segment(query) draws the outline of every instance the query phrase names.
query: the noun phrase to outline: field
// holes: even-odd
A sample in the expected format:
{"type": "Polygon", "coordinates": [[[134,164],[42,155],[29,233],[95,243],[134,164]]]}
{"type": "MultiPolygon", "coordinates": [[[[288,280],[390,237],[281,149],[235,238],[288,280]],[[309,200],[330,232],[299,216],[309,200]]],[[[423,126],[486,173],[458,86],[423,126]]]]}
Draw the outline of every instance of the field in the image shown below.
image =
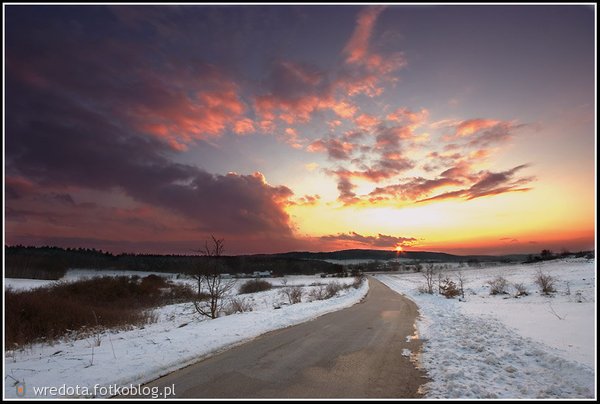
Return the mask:
{"type": "Polygon", "coordinates": [[[415,357],[433,379],[425,387],[427,398],[544,398],[593,397],[595,389],[595,308],[596,282],[595,261],[583,259],[565,259],[525,265],[495,266],[484,268],[454,268],[444,271],[444,275],[457,282],[459,270],[465,279],[465,299],[447,299],[437,294],[430,295],[419,291],[426,283],[422,273],[395,275],[377,275],[379,279],[393,289],[411,298],[419,306],[421,317],[417,324],[418,336],[425,340],[423,352],[415,357]],[[556,292],[546,295],[542,294],[535,280],[539,271],[554,278],[556,292]],[[500,276],[508,281],[507,294],[490,295],[489,283],[500,276]],[[516,297],[515,283],[521,283],[529,294],[516,297]]]}

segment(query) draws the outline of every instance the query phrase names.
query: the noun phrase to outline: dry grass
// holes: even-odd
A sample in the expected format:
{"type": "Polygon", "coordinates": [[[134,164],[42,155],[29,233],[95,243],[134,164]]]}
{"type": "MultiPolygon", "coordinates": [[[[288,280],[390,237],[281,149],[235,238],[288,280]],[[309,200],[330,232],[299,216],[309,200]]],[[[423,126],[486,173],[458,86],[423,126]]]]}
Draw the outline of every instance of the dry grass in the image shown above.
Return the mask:
{"type": "Polygon", "coordinates": [[[486,282],[490,285],[490,295],[507,294],[508,294],[508,290],[509,282],[504,278],[505,277],[499,276],[494,279],[494,280],[486,282]]]}
{"type": "Polygon", "coordinates": [[[268,281],[257,279],[253,279],[255,280],[250,280],[243,283],[239,289],[239,294],[246,294],[259,292],[268,290],[272,289],[272,284],[268,281]]]}
{"type": "Polygon", "coordinates": [[[555,284],[556,280],[554,277],[539,270],[536,274],[534,281],[540,288],[541,294],[549,295],[552,293],[556,292],[555,284]]]}
{"type": "Polygon", "coordinates": [[[7,346],[16,346],[39,341],[53,341],[66,335],[82,333],[94,329],[129,327],[156,321],[149,309],[167,304],[190,301],[195,293],[190,287],[173,284],[158,276],[151,275],[144,278],[134,277],[101,277],[69,283],[58,283],[51,286],[25,291],[15,291],[7,290],[5,294],[5,341],[7,346]]]}

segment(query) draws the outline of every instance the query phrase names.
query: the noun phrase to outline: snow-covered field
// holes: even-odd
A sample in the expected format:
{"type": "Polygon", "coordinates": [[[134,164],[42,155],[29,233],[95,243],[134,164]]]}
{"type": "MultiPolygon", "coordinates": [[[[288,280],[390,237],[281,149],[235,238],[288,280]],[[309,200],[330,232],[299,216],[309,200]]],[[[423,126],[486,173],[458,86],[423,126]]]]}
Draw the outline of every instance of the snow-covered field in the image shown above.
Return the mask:
{"type": "MultiPolygon", "coordinates": [[[[460,268],[465,278],[466,302],[437,295],[422,294],[417,290],[426,283],[423,275],[418,273],[391,275],[378,275],[377,278],[396,291],[409,297],[418,304],[421,315],[417,324],[419,336],[424,342],[420,363],[427,372],[432,381],[424,386],[427,398],[595,398],[596,341],[595,337],[596,277],[595,261],[582,259],[566,259],[535,264],[500,266],[485,268],[460,268]],[[549,297],[541,294],[533,279],[538,270],[557,278],[556,293],[549,297]],[[509,295],[490,295],[488,282],[501,275],[510,282],[509,295]],[[530,295],[516,298],[513,283],[524,283],[530,295]]],[[[456,281],[458,267],[445,272],[456,281]]]]}
{"type": "Polygon", "coordinates": [[[144,277],[152,274],[161,276],[168,279],[175,279],[178,274],[169,273],[134,271],[100,270],[86,269],[69,269],[61,279],[57,280],[24,279],[16,278],[5,278],[4,280],[5,288],[10,288],[14,290],[25,290],[50,285],[56,282],[71,282],[83,279],[106,276],[135,276],[144,277]]]}
{"type": "MultiPolygon", "coordinates": [[[[364,282],[359,289],[350,288],[341,290],[336,297],[327,300],[309,301],[307,294],[316,287],[310,284],[331,282],[352,283],[352,278],[333,279],[314,276],[287,276],[288,285],[302,285],[305,293],[301,304],[285,305],[285,298],[280,292],[283,278],[265,279],[277,287],[268,291],[235,296],[253,305],[253,311],[225,316],[212,320],[201,318],[195,311],[192,304],[176,304],[157,309],[158,322],[128,331],[105,332],[85,339],[63,341],[52,344],[35,344],[25,349],[5,352],[5,397],[10,398],[16,397],[17,381],[25,384],[25,397],[41,397],[33,391],[39,387],[61,387],[65,385],[72,390],[79,386],[81,392],[86,385],[90,394],[104,391],[93,386],[125,386],[147,382],[228,348],[245,342],[267,332],[307,321],[327,313],[351,306],[361,300],[368,292],[368,283],[364,282]]],[[[40,286],[40,281],[5,279],[8,286],[23,289],[40,286]]],[[[64,280],[91,276],[89,272],[82,271],[76,275],[67,273],[64,280]]],[[[178,282],[193,283],[192,279],[177,279],[178,282]]],[[[247,280],[236,280],[236,287],[247,280]]],[[[141,276],[148,275],[135,272],[141,276]]]]}

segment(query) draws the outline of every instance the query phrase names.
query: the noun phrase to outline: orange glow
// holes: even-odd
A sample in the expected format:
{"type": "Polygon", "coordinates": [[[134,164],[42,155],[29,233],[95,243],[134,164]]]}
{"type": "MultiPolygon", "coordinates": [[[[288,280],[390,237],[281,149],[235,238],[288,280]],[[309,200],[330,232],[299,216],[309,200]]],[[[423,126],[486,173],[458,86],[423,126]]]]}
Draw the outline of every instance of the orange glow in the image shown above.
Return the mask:
{"type": "Polygon", "coordinates": [[[395,247],[395,251],[399,253],[403,252],[404,250],[402,246],[399,245],[395,247]]]}

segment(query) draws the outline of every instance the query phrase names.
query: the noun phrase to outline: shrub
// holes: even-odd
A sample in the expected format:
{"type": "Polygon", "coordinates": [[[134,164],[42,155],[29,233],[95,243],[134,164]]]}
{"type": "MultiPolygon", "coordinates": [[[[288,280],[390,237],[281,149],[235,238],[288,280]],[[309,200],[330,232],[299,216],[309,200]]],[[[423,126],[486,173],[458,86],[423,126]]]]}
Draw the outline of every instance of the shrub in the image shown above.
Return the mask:
{"type": "Polygon", "coordinates": [[[282,289],[280,293],[284,295],[288,300],[289,304],[294,304],[301,303],[302,299],[303,291],[301,287],[299,286],[290,286],[283,289],[282,289]]]}
{"type": "Polygon", "coordinates": [[[272,284],[267,281],[259,279],[254,279],[245,282],[241,286],[239,290],[239,294],[246,294],[259,292],[268,290],[272,289],[272,284]]]}
{"type": "Polygon", "coordinates": [[[354,277],[354,281],[351,286],[356,289],[360,288],[360,287],[366,279],[365,275],[361,273],[357,276],[354,277]]]}
{"type": "Polygon", "coordinates": [[[498,277],[491,281],[486,282],[490,285],[490,295],[504,294],[508,294],[507,289],[509,284],[507,280],[503,277],[502,276],[498,276],[498,277]]]}
{"type": "Polygon", "coordinates": [[[237,313],[242,313],[252,311],[254,307],[251,302],[246,301],[246,299],[234,297],[229,300],[229,303],[225,309],[225,315],[229,315],[237,313]]]}
{"type": "Polygon", "coordinates": [[[526,287],[523,283],[514,283],[513,285],[516,291],[515,296],[516,297],[524,296],[528,296],[528,291],[526,287]]]}
{"type": "Polygon", "coordinates": [[[551,293],[556,292],[555,285],[556,279],[550,275],[546,274],[539,270],[536,275],[534,280],[536,284],[540,287],[541,292],[546,295],[548,295],[551,293]]]}
{"type": "Polygon", "coordinates": [[[343,285],[336,281],[335,281],[323,286],[322,284],[317,287],[312,289],[308,294],[311,301],[318,300],[325,300],[336,296],[340,290],[352,287],[352,285],[343,285]]]}
{"type": "Polygon", "coordinates": [[[325,289],[325,299],[328,299],[336,296],[339,291],[343,289],[342,285],[336,281],[335,281],[328,284],[325,289]]]}
{"type": "Polygon", "coordinates": [[[420,294],[429,294],[429,293],[428,289],[426,285],[419,285],[417,289],[420,294]]]}
{"type": "Polygon", "coordinates": [[[452,298],[459,295],[460,291],[456,283],[449,278],[447,277],[443,279],[442,279],[439,284],[440,290],[440,294],[446,297],[447,298],[452,298]]]}
{"type": "Polygon", "coordinates": [[[55,340],[69,333],[76,337],[94,329],[129,327],[153,322],[157,319],[148,309],[167,304],[183,301],[189,301],[196,293],[187,286],[171,284],[163,279],[118,277],[100,277],[69,283],[58,283],[51,286],[25,291],[18,291],[7,290],[5,294],[5,341],[7,345],[20,345],[43,340],[48,341],[55,340]]]}

